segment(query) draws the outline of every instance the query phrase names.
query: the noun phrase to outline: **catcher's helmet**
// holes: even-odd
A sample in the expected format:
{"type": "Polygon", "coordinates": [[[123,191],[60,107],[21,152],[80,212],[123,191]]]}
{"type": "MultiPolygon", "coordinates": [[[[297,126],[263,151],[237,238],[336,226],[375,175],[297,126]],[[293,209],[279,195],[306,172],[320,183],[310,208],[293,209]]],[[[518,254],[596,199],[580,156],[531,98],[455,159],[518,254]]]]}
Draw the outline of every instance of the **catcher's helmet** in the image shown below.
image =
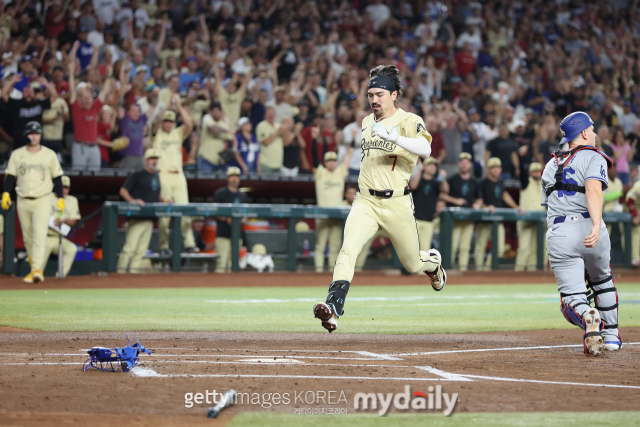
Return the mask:
{"type": "Polygon", "coordinates": [[[571,142],[576,137],[584,130],[594,124],[594,123],[588,114],[584,112],[579,111],[570,114],[564,118],[560,124],[560,130],[563,137],[560,143],[560,145],[571,142]]]}

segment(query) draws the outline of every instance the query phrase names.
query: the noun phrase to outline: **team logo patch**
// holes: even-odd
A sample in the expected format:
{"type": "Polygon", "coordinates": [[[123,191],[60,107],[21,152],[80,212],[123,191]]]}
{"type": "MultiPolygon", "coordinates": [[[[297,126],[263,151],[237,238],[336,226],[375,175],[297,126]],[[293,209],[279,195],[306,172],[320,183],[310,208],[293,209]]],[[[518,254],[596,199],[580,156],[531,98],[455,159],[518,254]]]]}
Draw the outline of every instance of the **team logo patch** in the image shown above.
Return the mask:
{"type": "Polygon", "coordinates": [[[416,131],[418,134],[423,131],[426,131],[426,129],[424,125],[420,122],[417,125],[417,129],[416,131]]]}

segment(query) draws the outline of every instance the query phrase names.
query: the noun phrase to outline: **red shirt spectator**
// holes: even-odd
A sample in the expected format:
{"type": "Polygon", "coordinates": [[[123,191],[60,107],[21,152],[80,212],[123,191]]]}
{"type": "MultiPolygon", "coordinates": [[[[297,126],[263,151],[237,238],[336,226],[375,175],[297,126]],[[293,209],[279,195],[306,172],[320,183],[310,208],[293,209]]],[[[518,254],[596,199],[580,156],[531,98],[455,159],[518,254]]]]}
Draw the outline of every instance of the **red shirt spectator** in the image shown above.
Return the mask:
{"type": "Polygon", "coordinates": [[[443,65],[447,63],[449,55],[449,50],[447,46],[440,39],[436,39],[434,46],[433,46],[427,50],[427,55],[433,57],[435,64],[438,69],[441,69],[443,65]]]}
{"type": "Polygon", "coordinates": [[[64,10],[60,10],[60,4],[54,1],[53,5],[46,14],[45,21],[45,36],[48,38],[57,38],[60,33],[65,30],[67,21],[65,16],[66,5],[64,10]],[[56,18],[60,19],[56,22],[56,18]]]}
{"type": "MultiPolygon", "coordinates": [[[[111,124],[103,121],[98,121],[97,136],[106,141],[111,141],[111,124]]],[[[104,162],[103,165],[108,165],[110,162],[110,148],[100,145],[99,148],[100,148],[101,158],[104,162]]]]}
{"type": "Polygon", "coordinates": [[[445,150],[444,139],[439,131],[434,133],[431,133],[432,137],[431,148],[431,156],[437,159],[440,154],[442,150],[445,150]]]}
{"type": "Polygon", "coordinates": [[[93,103],[90,109],[86,109],[82,108],[77,99],[71,106],[71,112],[74,126],[74,137],[76,142],[96,143],[98,132],[98,128],[97,124],[98,120],[98,116],[103,105],[99,98],[96,98],[93,103]]]}
{"type": "MultiPolygon", "coordinates": [[[[316,139],[312,138],[312,130],[315,126],[311,125],[302,130],[301,137],[305,140],[306,144],[305,155],[309,166],[313,169],[317,168],[320,163],[321,165],[324,158],[324,154],[329,151],[337,152],[336,143],[332,132],[325,128],[321,130],[321,134],[316,139]],[[314,153],[314,148],[315,150],[315,156],[314,153]]],[[[303,163],[302,168],[304,170],[308,170],[303,163]]]]}
{"type": "Polygon", "coordinates": [[[458,70],[461,76],[464,78],[473,71],[476,63],[475,59],[471,53],[465,49],[465,50],[461,51],[456,54],[454,58],[458,66],[458,70]]]}
{"type": "Polygon", "coordinates": [[[64,95],[69,92],[69,85],[67,81],[62,80],[61,82],[57,82],[54,80],[53,82],[59,95],[64,95]]]}

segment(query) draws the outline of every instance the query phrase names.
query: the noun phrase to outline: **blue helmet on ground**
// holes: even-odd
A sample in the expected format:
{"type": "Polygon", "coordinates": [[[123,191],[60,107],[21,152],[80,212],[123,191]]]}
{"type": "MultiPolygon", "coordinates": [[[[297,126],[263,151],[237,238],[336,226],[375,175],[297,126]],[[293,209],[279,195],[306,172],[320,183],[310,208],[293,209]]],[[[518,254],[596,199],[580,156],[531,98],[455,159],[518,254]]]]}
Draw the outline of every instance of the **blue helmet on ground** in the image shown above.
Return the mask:
{"type": "Polygon", "coordinates": [[[578,111],[565,117],[560,124],[560,131],[563,137],[560,143],[561,145],[570,142],[582,132],[594,123],[588,114],[584,112],[578,111]]]}

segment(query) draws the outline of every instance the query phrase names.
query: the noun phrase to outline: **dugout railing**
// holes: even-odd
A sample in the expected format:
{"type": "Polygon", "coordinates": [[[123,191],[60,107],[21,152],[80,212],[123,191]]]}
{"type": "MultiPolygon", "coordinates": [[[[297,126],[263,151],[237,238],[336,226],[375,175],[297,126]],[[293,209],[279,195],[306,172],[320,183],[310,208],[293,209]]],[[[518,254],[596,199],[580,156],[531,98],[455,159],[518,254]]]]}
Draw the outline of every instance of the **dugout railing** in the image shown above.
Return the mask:
{"type": "Polygon", "coordinates": [[[343,207],[327,208],[306,205],[218,204],[202,204],[194,203],[186,205],[147,204],[143,207],[133,204],[122,202],[106,202],[103,206],[103,251],[102,270],[109,272],[117,271],[117,217],[122,216],[130,218],[154,218],[171,217],[170,249],[172,250],[171,267],[173,271],[181,271],[181,257],[183,241],[180,224],[182,216],[227,217],[232,217],[232,234],[231,238],[232,246],[232,271],[240,271],[239,263],[241,224],[243,218],[288,218],[287,255],[286,268],[290,271],[296,271],[296,237],[295,224],[300,219],[338,219],[345,220],[350,210],[348,206],[343,207]]]}
{"type": "MultiPolygon", "coordinates": [[[[453,262],[452,255],[452,240],[454,221],[490,222],[492,224],[491,237],[491,242],[498,242],[498,225],[503,222],[527,221],[537,223],[537,268],[542,270],[544,259],[543,253],[546,230],[546,211],[526,211],[522,214],[515,209],[497,208],[493,214],[489,209],[455,208],[444,208],[440,213],[440,251],[442,255],[442,261],[444,269],[451,268],[453,262]]],[[[615,222],[624,224],[625,242],[632,242],[632,216],[628,213],[607,212],[602,215],[605,223],[615,222]]],[[[498,245],[491,244],[492,261],[491,270],[499,269],[498,245]]],[[[631,244],[624,245],[623,261],[625,268],[631,268],[631,244]]]]}
{"type": "MultiPolygon", "coordinates": [[[[125,202],[105,202],[102,209],[103,234],[102,243],[103,254],[101,270],[111,272],[116,271],[118,254],[117,239],[117,217],[158,219],[164,217],[171,217],[170,247],[172,251],[171,266],[173,271],[181,271],[182,237],[180,222],[181,216],[199,216],[210,217],[223,216],[232,218],[232,271],[240,271],[239,263],[241,224],[243,218],[288,218],[287,255],[286,268],[290,271],[296,271],[296,237],[295,224],[300,219],[325,219],[329,218],[345,220],[350,210],[349,206],[330,208],[307,205],[215,204],[192,204],[184,205],[148,204],[143,207],[125,202]]],[[[526,211],[522,214],[512,209],[498,209],[492,214],[488,209],[454,208],[445,208],[440,214],[440,250],[445,268],[452,268],[451,246],[454,220],[461,220],[492,223],[492,241],[497,241],[498,223],[509,221],[529,221],[538,223],[537,244],[538,269],[543,268],[543,241],[545,233],[546,211],[526,211]]],[[[0,214],[5,216],[3,261],[2,272],[8,274],[16,274],[15,251],[15,203],[8,211],[0,210],[0,214]]],[[[615,222],[624,224],[625,242],[631,242],[632,216],[628,213],[619,213],[609,212],[602,215],[606,223],[615,222]]],[[[623,262],[625,267],[631,268],[631,243],[624,246],[623,262]]],[[[492,269],[497,269],[499,265],[498,250],[497,245],[492,245],[492,269]]]]}

